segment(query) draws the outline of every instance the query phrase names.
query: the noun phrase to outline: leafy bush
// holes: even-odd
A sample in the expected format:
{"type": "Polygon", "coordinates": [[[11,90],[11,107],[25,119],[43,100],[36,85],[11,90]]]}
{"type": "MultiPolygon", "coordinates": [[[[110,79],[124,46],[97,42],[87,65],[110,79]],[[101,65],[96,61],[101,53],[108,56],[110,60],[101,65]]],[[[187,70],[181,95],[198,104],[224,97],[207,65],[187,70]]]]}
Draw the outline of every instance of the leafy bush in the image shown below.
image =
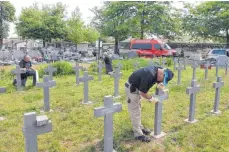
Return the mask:
{"type": "MultiPolygon", "coordinates": [[[[60,76],[74,74],[73,65],[71,63],[64,61],[59,61],[54,63],[53,62],[52,67],[53,67],[57,68],[57,72],[54,73],[54,76],[60,76]]],[[[46,66],[41,66],[39,70],[39,77],[43,77],[43,75],[46,75],[44,71],[48,66],[49,65],[44,65],[46,66]]]]}

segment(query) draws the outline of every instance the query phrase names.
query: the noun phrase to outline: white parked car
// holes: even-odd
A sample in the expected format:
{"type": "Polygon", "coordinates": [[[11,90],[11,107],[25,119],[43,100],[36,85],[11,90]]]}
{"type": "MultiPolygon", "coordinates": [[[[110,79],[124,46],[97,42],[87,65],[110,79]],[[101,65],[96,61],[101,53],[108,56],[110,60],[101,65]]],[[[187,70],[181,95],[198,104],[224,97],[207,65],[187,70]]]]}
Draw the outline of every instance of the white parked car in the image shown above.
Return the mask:
{"type": "Polygon", "coordinates": [[[213,49],[209,51],[207,55],[207,60],[211,60],[209,61],[213,64],[215,64],[217,60],[219,61],[219,65],[222,66],[224,66],[226,62],[229,58],[229,49],[213,49]]]}

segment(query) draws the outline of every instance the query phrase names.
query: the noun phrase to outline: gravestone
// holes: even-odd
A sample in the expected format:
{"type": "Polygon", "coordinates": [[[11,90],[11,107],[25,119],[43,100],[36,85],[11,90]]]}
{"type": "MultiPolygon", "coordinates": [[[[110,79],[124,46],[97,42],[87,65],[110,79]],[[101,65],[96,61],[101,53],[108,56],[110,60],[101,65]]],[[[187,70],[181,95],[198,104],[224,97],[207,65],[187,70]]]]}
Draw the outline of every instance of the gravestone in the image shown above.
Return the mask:
{"type": "Polygon", "coordinates": [[[217,77],[217,82],[214,82],[213,84],[213,88],[215,88],[216,89],[215,94],[214,108],[211,112],[215,114],[220,114],[221,112],[219,109],[220,95],[220,90],[223,85],[224,87],[224,82],[223,82],[221,77],[217,77]]]}
{"type": "Polygon", "coordinates": [[[178,78],[177,85],[180,85],[181,79],[181,72],[184,68],[181,64],[181,63],[180,61],[177,68],[176,66],[176,70],[178,70],[178,78]]]}
{"type": "Polygon", "coordinates": [[[79,80],[78,80],[80,73],[80,69],[83,70],[83,67],[78,65],[80,64],[78,63],[77,62],[73,68],[74,72],[75,70],[76,78],[76,84],[79,85],[79,80]]]}
{"type": "Polygon", "coordinates": [[[229,74],[228,73],[228,67],[229,61],[228,58],[225,62],[225,75],[229,74]]]}
{"type": "Polygon", "coordinates": [[[86,71],[84,71],[84,76],[83,77],[79,77],[79,82],[84,82],[84,99],[82,103],[85,104],[90,104],[93,102],[89,101],[88,94],[89,94],[88,81],[93,80],[93,76],[88,76],[88,72],[86,71]]]}
{"type": "Polygon", "coordinates": [[[135,71],[139,69],[140,65],[140,63],[138,62],[136,62],[133,64],[134,68],[135,71]]]}
{"type": "Polygon", "coordinates": [[[56,82],[54,80],[50,80],[50,77],[46,75],[43,77],[43,81],[45,82],[41,83],[40,82],[35,84],[37,85],[35,86],[42,88],[43,88],[44,100],[44,110],[45,112],[49,112],[50,110],[50,92],[49,88],[50,88],[56,85],[56,82]]]}
{"type": "Polygon", "coordinates": [[[121,73],[119,68],[115,68],[114,74],[113,72],[110,76],[114,78],[114,97],[118,98],[119,96],[119,81],[122,75],[122,73],[121,73]]]}
{"type": "Polygon", "coordinates": [[[49,74],[50,80],[53,80],[53,73],[57,71],[57,69],[52,67],[52,65],[48,65],[48,68],[45,69],[45,72],[49,74]]]}
{"type": "Polygon", "coordinates": [[[197,79],[196,78],[196,67],[197,69],[199,65],[198,64],[196,61],[193,61],[192,65],[193,71],[192,81],[193,80],[197,79]]]}
{"type": "Polygon", "coordinates": [[[176,70],[176,66],[178,62],[178,58],[175,58],[173,59],[174,63],[174,70],[176,70]]]}
{"type": "Polygon", "coordinates": [[[188,119],[184,120],[187,122],[192,123],[198,122],[197,121],[195,118],[195,111],[196,95],[198,91],[199,93],[200,89],[200,85],[197,85],[197,81],[196,80],[192,80],[191,85],[191,87],[187,87],[186,92],[186,93],[190,95],[190,100],[189,111],[189,115],[188,119]]]}
{"type": "Polygon", "coordinates": [[[52,131],[52,122],[49,120],[48,119],[46,115],[41,116],[37,116],[36,113],[37,112],[31,112],[29,113],[25,113],[24,116],[24,121],[23,132],[25,140],[25,151],[28,152],[38,152],[37,136],[42,134],[47,133],[52,131]]]}
{"type": "Polygon", "coordinates": [[[156,88],[156,95],[153,97],[157,97],[159,100],[160,101],[155,104],[155,109],[154,124],[154,130],[153,135],[151,132],[151,136],[152,136],[157,139],[162,137],[166,135],[165,133],[161,131],[162,129],[161,130],[162,114],[162,109],[163,101],[167,99],[168,99],[168,90],[166,89],[162,90],[158,88],[156,88]]]}
{"type": "Polygon", "coordinates": [[[16,79],[17,83],[16,84],[18,92],[19,91],[23,89],[22,86],[21,74],[26,73],[26,70],[19,67],[21,66],[17,65],[16,67],[17,68],[11,71],[15,76],[16,74],[16,79]]]}
{"type": "Polygon", "coordinates": [[[104,99],[104,106],[97,108],[94,109],[94,116],[96,117],[100,117],[104,116],[104,152],[111,152],[115,151],[113,149],[113,114],[122,110],[122,104],[118,103],[113,103],[113,97],[111,96],[105,96],[104,99]]]}
{"type": "Polygon", "coordinates": [[[210,65],[209,61],[206,61],[204,65],[205,69],[205,80],[209,79],[208,78],[208,69],[210,65]]]}
{"type": "Polygon", "coordinates": [[[102,61],[99,61],[98,64],[98,80],[101,81],[102,81],[102,70],[104,66],[102,61]]]}

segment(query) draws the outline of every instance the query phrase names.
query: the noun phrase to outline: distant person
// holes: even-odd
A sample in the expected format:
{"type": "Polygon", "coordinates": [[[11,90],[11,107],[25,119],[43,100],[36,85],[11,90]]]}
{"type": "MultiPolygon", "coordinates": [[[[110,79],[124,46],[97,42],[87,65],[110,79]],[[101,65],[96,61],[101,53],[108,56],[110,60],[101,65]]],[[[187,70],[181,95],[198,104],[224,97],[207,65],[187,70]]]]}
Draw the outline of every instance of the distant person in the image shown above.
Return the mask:
{"type": "MultiPolygon", "coordinates": [[[[33,86],[37,85],[36,84],[36,72],[33,68],[32,70],[32,65],[30,56],[26,55],[25,55],[21,61],[19,63],[20,68],[22,68],[26,70],[26,73],[23,73],[21,74],[22,86],[25,86],[27,79],[27,77],[32,76],[33,78],[33,86]]],[[[17,81],[16,83],[16,79],[14,79],[13,85],[16,85],[17,81]]]]}
{"type": "Polygon", "coordinates": [[[106,74],[108,74],[112,72],[113,72],[112,63],[112,61],[108,55],[106,51],[103,55],[104,55],[104,60],[106,68],[106,74]]]}

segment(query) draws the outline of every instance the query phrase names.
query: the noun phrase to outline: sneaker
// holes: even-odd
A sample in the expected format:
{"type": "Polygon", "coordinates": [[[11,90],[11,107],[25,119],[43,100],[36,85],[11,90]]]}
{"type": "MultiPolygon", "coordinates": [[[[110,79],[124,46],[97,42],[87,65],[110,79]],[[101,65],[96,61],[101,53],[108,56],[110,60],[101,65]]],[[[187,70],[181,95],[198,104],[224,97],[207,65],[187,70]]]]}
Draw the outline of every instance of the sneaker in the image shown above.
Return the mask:
{"type": "Polygon", "coordinates": [[[152,132],[148,129],[142,129],[143,134],[146,135],[150,135],[151,133],[152,132]]]}
{"type": "Polygon", "coordinates": [[[136,140],[141,140],[143,142],[150,142],[152,140],[148,137],[143,135],[141,136],[135,137],[136,140]]]}

